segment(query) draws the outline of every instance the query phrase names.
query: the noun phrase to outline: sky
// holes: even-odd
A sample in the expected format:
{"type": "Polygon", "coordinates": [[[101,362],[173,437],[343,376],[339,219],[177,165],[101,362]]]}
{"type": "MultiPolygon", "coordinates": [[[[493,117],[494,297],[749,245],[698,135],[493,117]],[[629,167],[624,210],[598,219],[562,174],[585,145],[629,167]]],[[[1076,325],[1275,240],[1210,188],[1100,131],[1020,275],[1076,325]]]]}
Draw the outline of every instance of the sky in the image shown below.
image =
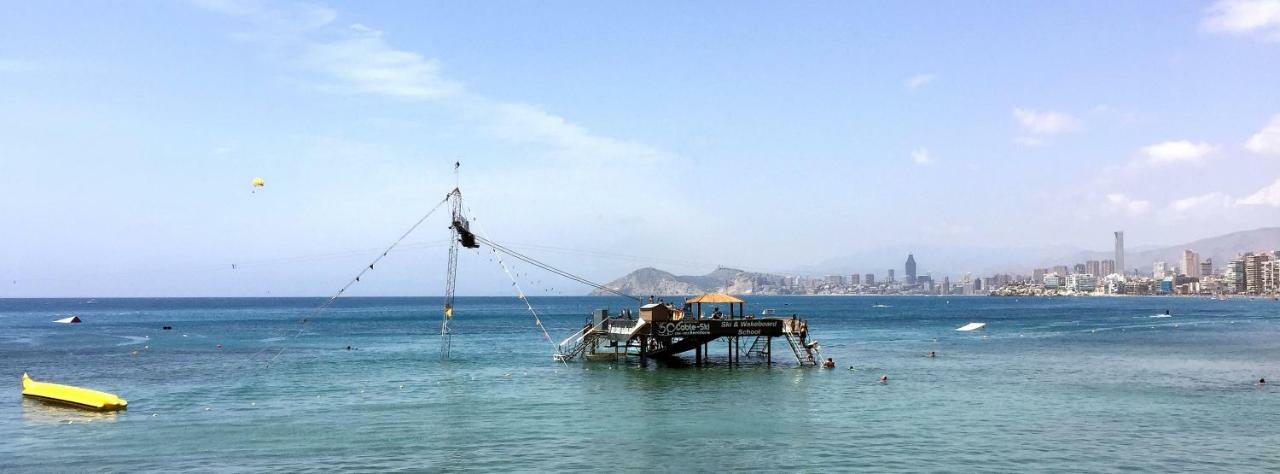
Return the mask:
{"type": "MultiPolygon", "coordinates": [[[[704,273],[720,265],[784,273],[838,260],[846,274],[897,266],[914,248],[923,273],[954,274],[970,269],[930,267],[947,253],[1060,248],[1108,250],[1114,230],[1124,230],[1130,247],[1172,244],[1280,223],[1280,0],[1125,2],[280,2],[199,0],[154,2],[27,2],[11,4],[0,18],[0,279],[0,297],[87,296],[255,296],[326,295],[337,289],[459,184],[469,216],[488,237],[587,278],[605,282],[641,265],[680,273],[704,273]]],[[[448,223],[438,212],[348,295],[439,295],[443,288],[448,223]]],[[[503,295],[515,291],[489,251],[462,253],[459,293],[503,295]]],[[[584,287],[509,262],[522,289],[531,294],[580,294],[584,287]]]]}

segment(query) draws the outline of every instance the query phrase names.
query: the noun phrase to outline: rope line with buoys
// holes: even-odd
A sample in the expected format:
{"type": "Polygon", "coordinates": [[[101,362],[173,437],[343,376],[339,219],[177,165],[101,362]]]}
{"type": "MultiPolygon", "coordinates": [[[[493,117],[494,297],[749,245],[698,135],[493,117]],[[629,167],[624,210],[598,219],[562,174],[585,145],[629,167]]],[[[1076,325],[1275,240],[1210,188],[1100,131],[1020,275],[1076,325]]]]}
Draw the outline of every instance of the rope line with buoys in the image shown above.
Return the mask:
{"type": "MultiPolygon", "coordinates": [[[[543,324],[538,313],[529,301],[510,269],[498,252],[496,247],[490,244],[490,249],[506,276],[510,279],[511,283],[517,294],[517,298],[525,304],[527,310],[533,317],[536,325],[542,332],[545,340],[551,344],[554,352],[559,352],[556,344],[543,324]]],[[[487,241],[487,232],[484,231],[483,224],[473,217],[472,221],[476,223],[479,237],[487,241]]],[[[563,359],[559,359],[564,364],[568,365],[563,359]]]]}
{"type": "MultiPolygon", "coordinates": [[[[449,200],[449,196],[447,196],[419,219],[370,263],[365,266],[352,278],[318,307],[305,315],[300,322],[299,328],[290,336],[286,336],[286,341],[297,337],[304,331],[311,319],[320,315],[327,309],[350,288],[360,281],[362,276],[374,269],[376,265],[449,200]]],[[[267,362],[268,367],[283,354],[287,346],[282,344],[278,351],[267,362]]],[[[270,349],[269,347],[259,351],[249,358],[250,362],[259,355],[270,349]]]]}

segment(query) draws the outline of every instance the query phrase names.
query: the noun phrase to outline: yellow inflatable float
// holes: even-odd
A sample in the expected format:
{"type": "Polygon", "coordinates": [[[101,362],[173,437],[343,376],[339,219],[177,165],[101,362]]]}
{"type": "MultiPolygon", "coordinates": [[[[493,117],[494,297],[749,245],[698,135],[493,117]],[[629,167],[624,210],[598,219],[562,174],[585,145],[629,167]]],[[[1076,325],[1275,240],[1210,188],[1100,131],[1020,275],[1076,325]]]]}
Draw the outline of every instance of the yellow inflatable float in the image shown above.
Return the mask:
{"type": "Polygon", "coordinates": [[[24,372],[22,380],[22,395],[48,402],[63,404],[80,408],[102,411],[113,411],[127,408],[127,401],[118,397],[117,395],[89,389],[65,385],[35,381],[24,372]]]}

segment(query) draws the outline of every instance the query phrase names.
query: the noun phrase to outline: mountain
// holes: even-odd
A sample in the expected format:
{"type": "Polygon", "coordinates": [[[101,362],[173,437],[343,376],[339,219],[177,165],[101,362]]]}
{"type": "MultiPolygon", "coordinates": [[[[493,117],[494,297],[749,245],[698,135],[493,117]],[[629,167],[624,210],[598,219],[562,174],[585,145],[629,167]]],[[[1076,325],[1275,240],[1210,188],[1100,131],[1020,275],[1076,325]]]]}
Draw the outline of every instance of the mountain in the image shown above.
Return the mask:
{"type": "MultiPolygon", "coordinates": [[[[737,294],[751,294],[766,286],[778,286],[783,276],[763,273],[747,272],[736,269],[722,267],[705,275],[696,276],[678,275],[646,266],[604,285],[624,293],[637,296],[656,295],[660,296],[681,295],[693,295],[712,292],[721,292],[737,294]]],[[[604,295],[604,291],[596,290],[591,295],[604,295]]]]}

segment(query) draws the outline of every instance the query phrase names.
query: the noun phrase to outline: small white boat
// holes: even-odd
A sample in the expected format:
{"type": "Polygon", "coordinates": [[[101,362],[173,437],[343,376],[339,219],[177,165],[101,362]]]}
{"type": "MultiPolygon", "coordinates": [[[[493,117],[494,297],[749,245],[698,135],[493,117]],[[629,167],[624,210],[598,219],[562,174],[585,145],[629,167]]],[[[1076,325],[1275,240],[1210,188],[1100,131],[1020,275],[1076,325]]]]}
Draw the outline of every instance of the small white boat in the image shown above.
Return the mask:
{"type": "Polygon", "coordinates": [[[81,323],[81,319],[77,316],[72,316],[66,318],[60,319],[53,321],[54,323],[69,324],[76,324],[81,323]]]}
{"type": "Polygon", "coordinates": [[[985,328],[986,323],[978,322],[971,322],[961,327],[956,329],[956,331],[967,332],[978,330],[985,328]]]}

